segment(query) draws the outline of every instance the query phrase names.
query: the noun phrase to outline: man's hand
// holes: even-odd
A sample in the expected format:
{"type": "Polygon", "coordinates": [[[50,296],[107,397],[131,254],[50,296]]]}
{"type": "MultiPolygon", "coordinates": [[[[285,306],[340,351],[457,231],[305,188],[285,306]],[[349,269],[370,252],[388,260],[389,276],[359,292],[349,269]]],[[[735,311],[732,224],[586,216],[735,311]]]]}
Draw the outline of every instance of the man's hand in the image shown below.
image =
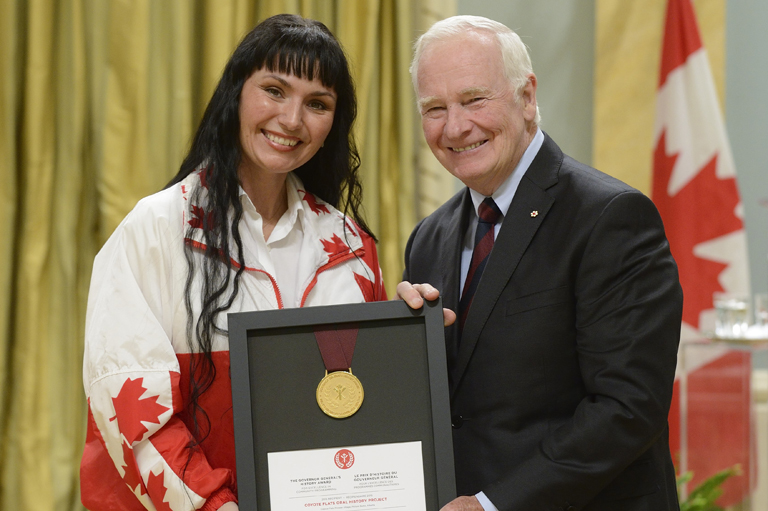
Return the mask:
{"type": "Polygon", "coordinates": [[[441,511],[484,511],[484,509],[475,496],[462,496],[455,499],[442,508],[441,511]]]}
{"type": "MultiPolygon", "coordinates": [[[[440,294],[438,290],[429,284],[412,284],[406,281],[402,281],[397,286],[395,299],[401,299],[405,301],[407,305],[413,309],[417,309],[423,307],[423,300],[436,300],[440,294]]],[[[449,326],[455,322],[456,318],[456,313],[448,309],[443,308],[444,326],[449,326]]]]}

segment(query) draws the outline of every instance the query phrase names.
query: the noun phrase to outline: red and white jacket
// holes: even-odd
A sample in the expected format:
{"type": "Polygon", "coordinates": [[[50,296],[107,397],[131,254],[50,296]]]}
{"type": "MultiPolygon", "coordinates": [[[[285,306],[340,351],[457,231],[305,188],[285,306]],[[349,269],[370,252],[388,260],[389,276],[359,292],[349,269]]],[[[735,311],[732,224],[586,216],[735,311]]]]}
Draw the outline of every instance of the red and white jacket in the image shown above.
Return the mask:
{"type": "MultiPolygon", "coordinates": [[[[189,461],[190,418],[184,408],[188,390],[190,357],[200,356],[190,352],[186,335],[187,313],[183,298],[187,272],[184,243],[204,249],[202,233],[204,210],[190,203],[193,187],[205,185],[202,172],[193,174],[179,184],[141,200],[110,237],[95,259],[87,308],[83,376],[89,407],[87,438],[81,464],[81,498],[89,510],[168,510],[215,509],[236,498],[235,461],[227,337],[217,335],[212,353],[217,375],[214,384],[198,401],[211,421],[210,433],[189,461]],[[195,228],[192,239],[185,238],[188,224],[195,228]]],[[[300,307],[386,300],[374,241],[348,218],[313,195],[303,191],[301,181],[290,173],[287,180],[289,204],[299,204],[304,240],[301,253],[299,274],[309,276],[299,289],[300,307]]],[[[282,298],[274,277],[266,272],[248,249],[244,255],[246,267],[232,311],[261,310],[283,308],[282,298]]],[[[199,296],[200,279],[194,281],[193,300],[199,296]]],[[[250,235],[245,220],[240,223],[241,236],[250,235]]],[[[226,314],[219,314],[220,326],[226,327],[226,314]]],[[[196,315],[200,303],[192,303],[196,315]]],[[[195,251],[195,257],[203,257],[201,251],[195,251]]]]}

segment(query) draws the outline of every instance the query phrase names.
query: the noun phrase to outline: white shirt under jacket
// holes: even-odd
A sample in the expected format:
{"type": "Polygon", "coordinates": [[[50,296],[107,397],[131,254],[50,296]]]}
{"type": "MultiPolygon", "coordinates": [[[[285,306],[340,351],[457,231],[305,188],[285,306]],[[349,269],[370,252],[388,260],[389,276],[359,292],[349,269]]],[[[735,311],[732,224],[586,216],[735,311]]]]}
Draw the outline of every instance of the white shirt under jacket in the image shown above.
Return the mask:
{"type": "MultiPolygon", "coordinates": [[[[187,313],[183,298],[187,273],[184,245],[189,243],[198,262],[202,260],[202,225],[207,212],[191,201],[194,188],[205,185],[203,172],[194,173],[177,185],[141,200],[108,240],[95,259],[87,309],[83,374],[85,391],[89,404],[88,435],[81,465],[81,498],[90,510],[171,510],[214,509],[235,498],[236,488],[227,336],[215,336],[212,356],[217,375],[212,387],[198,400],[210,419],[210,433],[187,466],[191,419],[183,408],[188,389],[190,359],[199,355],[191,352],[186,335],[187,313]],[[190,224],[194,229],[191,238],[186,238],[190,224]]],[[[386,300],[374,240],[338,211],[303,189],[301,181],[290,173],[287,182],[289,208],[265,243],[259,217],[246,194],[240,193],[245,212],[238,228],[243,239],[245,268],[238,295],[229,312],[358,302],[386,300]],[[283,289],[281,280],[292,267],[294,273],[283,289]]],[[[192,292],[194,317],[199,313],[200,279],[195,279],[192,292]]],[[[226,314],[219,314],[219,325],[226,328],[226,314]]]]}

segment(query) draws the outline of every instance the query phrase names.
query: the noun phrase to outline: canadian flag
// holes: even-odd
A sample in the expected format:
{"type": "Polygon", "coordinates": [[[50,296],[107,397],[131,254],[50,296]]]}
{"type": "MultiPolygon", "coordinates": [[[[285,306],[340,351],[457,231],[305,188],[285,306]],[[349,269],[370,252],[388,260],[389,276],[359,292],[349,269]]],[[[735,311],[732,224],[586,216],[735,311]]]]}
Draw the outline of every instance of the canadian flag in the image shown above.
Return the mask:
{"type": "MultiPolygon", "coordinates": [[[[713,293],[720,291],[748,293],[748,273],[745,231],[733,160],[706,53],[698,29],[691,0],[668,0],[657,100],[652,198],[661,214],[672,251],[678,265],[684,295],[682,342],[703,338],[701,332],[714,330],[713,293]]],[[[679,470],[695,472],[692,486],[721,470],[740,462],[745,475],[727,481],[720,505],[739,503],[750,490],[750,361],[748,352],[730,351],[724,348],[683,349],[685,367],[679,368],[670,420],[670,447],[679,470]]]]}

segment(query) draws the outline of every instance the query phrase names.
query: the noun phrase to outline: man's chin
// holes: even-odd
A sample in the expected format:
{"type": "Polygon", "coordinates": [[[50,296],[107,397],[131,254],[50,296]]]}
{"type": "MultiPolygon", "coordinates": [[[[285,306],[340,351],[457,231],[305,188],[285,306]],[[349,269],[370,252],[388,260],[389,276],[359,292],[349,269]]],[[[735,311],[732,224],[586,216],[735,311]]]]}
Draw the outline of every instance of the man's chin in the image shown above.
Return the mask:
{"type": "Polygon", "coordinates": [[[452,169],[454,170],[448,169],[449,172],[463,183],[471,188],[473,188],[487,181],[489,176],[487,169],[469,167],[465,166],[452,169]]]}

